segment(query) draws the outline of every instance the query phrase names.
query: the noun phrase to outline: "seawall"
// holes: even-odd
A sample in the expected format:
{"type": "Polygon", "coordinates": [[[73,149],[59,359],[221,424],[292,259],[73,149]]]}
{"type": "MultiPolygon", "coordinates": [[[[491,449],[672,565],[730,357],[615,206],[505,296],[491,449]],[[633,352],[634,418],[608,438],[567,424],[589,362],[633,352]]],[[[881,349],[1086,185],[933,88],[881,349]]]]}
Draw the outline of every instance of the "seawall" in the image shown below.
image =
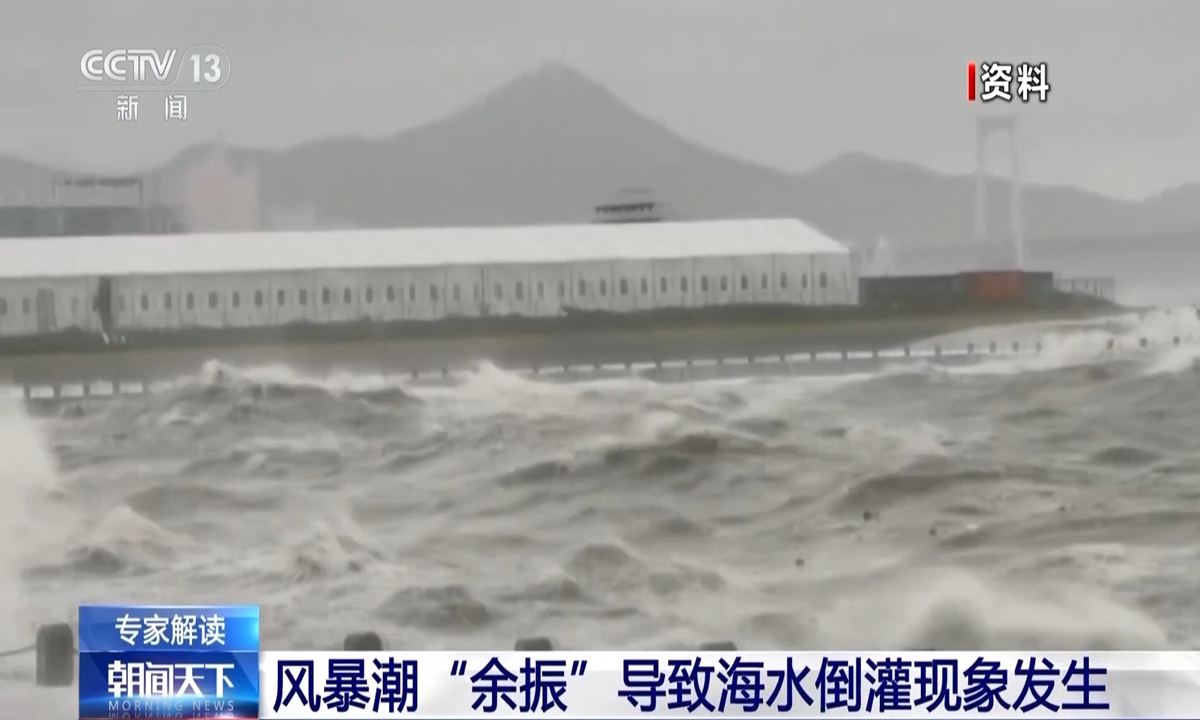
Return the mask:
{"type": "MultiPolygon", "coordinates": [[[[988,357],[1015,357],[1036,355],[1042,351],[1040,343],[1014,344],[985,343],[981,346],[967,345],[948,347],[912,348],[908,346],[879,350],[809,352],[766,356],[741,355],[680,360],[634,361],[611,363],[601,362],[506,368],[524,377],[565,381],[595,379],[624,376],[635,373],[648,379],[666,382],[753,376],[757,374],[794,373],[812,375],[870,371],[878,369],[884,363],[907,360],[934,360],[943,365],[964,364],[988,357]]],[[[170,381],[89,381],[48,385],[28,384],[9,387],[12,397],[35,401],[58,401],[165,393],[195,384],[197,377],[189,376],[170,381]]],[[[422,369],[393,368],[386,374],[414,381],[434,382],[463,377],[473,368],[447,366],[422,369]]],[[[221,382],[220,378],[210,375],[208,379],[221,382]]]]}
{"type": "Polygon", "coordinates": [[[868,352],[910,344],[938,335],[981,326],[1056,319],[1065,320],[1111,313],[1094,308],[1071,311],[1013,310],[999,312],[922,315],[902,313],[838,319],[778,318],[769,321],[660,324],[646,328],[595,329],[576,325],[558,331],[435,337],[399,337],[280,339],[272,334],[245,337],[246,342],[214,345],[141,347],[135,344],[82,351],[33,352],[0,357],[0,380],[17,385],[52,385],[94,381],[152,383],[195,375],[206,361],[215,359],[239,367],[283,364],[303,374],[322,375],[340,371],[372,373],[430,373],[483,360],[508,368],[614,365],[735,357],[774,357],[817,352],[868,352]]]}
{"type": "MultiPolygon", "coordinates": [[[[916,347],[904,346],[868,351],[826,351],[774,356],[738,355],[697,359],[611,363],[595,363],[506,368],[511,372],[529,379],[565,382],[619,378],[633,375],[656,382],[682,382],[769,376],[812,376],[878,372],[891,364],[924,361],[943,367],[967,365],[989,360],[1033,358],[1046,351],[1042,342],[1010,340],[946,345],[935,342],[916,347]]],[[[273,385],[290,384],[294,380],[269,372],[241,371],[218,365],[200,376],[179,377],[173,381],[143,382],[96,381],[47,385],[28,384],[3,388],[11,397],[27,401],[32,407],[52,409],[62,404],[83,400],[167,393],[203,386],[238,385],[269,395],[273,385]]],[[[472,367],[443,367],[420,370],[396,368],[361,382],[349,377],[346,382],[335,378],[293,378],[301,382],[308,382],[353,393],[368,394],[399,381],[425,384],[459,380],[479,369],[472,367]]],[[[1175,336],[1168,341],[1146,338],[1109,339],[1106,352],[1154,351],[1195,341],[1194,335],[1175,336]]]]}

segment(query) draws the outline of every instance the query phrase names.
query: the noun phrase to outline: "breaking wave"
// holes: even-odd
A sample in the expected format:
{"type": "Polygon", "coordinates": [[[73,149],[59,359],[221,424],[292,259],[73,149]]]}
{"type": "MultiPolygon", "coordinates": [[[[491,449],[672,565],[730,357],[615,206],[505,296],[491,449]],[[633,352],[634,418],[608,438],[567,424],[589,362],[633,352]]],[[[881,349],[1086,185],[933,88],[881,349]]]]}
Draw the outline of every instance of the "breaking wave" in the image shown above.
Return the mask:
{"type": "Polygon", "coordinates": [[[214,360],[173,393],[81,403],[36,421],[9,407],[1,419],[6,446],[28,453],[7,463],[3,608],[32,622],[62,619],[79,601],[252,602],[264,606],[264,644],[274,647],[334,647],[347,631],[373,625],[395,646],[421,648],[510,646],[515,636],[547,633],[567,647],[686,647],[727,637],[748,648],[972,648],[1151,649],[1196,642],[1195,597],[1200,526],[1188,510],[1200,496],[1199,323],[1193,310],[1181,309],[1086,323],[1021,328],[1021,342],[1041,341],[1044,352],[1032,357],[984,357],[970,364],[896,363],[849,375],[779,374],[671,384],[636,375],[567,383],[532,379],[484,363],[462,378],[428,384],[388,375],[301,376],[285,367],[239,368],[214,360]]]}

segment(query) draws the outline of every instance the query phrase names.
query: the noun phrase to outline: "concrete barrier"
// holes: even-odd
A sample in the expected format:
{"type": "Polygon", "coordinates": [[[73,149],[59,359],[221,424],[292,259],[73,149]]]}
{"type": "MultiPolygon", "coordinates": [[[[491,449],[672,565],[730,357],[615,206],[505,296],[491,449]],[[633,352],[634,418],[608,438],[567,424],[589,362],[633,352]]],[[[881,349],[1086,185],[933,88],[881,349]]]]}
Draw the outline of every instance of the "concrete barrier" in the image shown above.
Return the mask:
{"type": "Polygon", "coordinates": [[[514,651],[523,652],[548,652],[554,649],[553,643],[548,637],[542,636],[519,638],[514,645],[514,651]]]}
{"type": "Polygon", "coordinates": [[[384,648],[382,639],[380,635],[373,631],[366,631],[347,634],[343,642],[343,650],[350,651],[382,651],[384,648]]]}
{"type": "Polygon", "coordinates": [[[30,650],[34,653],[36,685],[44,687],[67,687],[73,685],[75,680],[76,648],[74,632],[68,623],[56,623],[43,626],[38,629],[34,646],[19,648],[3,653],[6,656],[21,655],[30,650]]]}
{"type": "MultiPolygon", "coordinates": [[[[946,347],[940,344],[922,348],[907,346],[859,351],[811,351],[767,357],[753,355],[671,360],[654,359],[642,361],[627,360],[610,363],[563,364],[556,366],[534,365],[512,370],[525,376],[584,375],[603,373],[625,373],[661,370],[735,366],[769,367],[773,365],[797,367],[819,363],[842,363],[856,361],[878,361],[983,356],[975,342],[957,348],[946,347]]],[[[169,392],[194,383],[194,378],[172,382],[97,381],[74,383],[28,383],[8,389],[11,398],[47,401],[169,392]]],[[[444,366],[431,369],[414,368],[401,370],[397,373],[415,380],[460,378],[469,374],[471,369],[444,366]]],[[[986,343],[987,355],[1031,355],[1043,352],[1043,343],[1039,341],[1031,345],[1013,341],[1008,349],[996,341],[986,343]]],[[[1147,349],[1155,345],[1147,337],[1122,342],[1110,337],[1105,344],[1109,351],[1121,347],[1147,349]]],[[[1176,346],[1195,340],[1193,336],[1173,336],[1170,342],[1176,346]]]]}

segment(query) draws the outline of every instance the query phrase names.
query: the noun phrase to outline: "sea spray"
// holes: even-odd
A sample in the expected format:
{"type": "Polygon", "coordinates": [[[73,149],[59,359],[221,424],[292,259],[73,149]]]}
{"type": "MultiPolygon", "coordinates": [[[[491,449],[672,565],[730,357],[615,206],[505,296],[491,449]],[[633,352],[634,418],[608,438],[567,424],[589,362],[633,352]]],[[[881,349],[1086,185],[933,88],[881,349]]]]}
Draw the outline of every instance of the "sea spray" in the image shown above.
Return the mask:
{"type": "Polygon", "coordinates": [[[0,624],[0,649],[12,648],[29,643],[33,634],[31,624],[36,621],[22,589],[22,571],[46,520],[38,517],[37,508],[56,483],[57,468],[36,423],[25,411],[19,400],[6,396],[0,399],[0,452],[4,453],[0,466],[0,615],[7,620],[0,624]]]}

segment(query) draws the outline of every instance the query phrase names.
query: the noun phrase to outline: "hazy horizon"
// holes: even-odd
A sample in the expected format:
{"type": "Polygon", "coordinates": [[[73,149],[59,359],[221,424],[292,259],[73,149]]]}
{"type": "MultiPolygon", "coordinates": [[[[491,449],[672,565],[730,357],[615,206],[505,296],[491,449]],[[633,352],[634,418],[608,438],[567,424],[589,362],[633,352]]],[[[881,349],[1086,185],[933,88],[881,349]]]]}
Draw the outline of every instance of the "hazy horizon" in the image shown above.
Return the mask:
{"type": "Polygon", "coordinates": [[[942,172],[968,173],[974,164],[973,119],[980,109],[964,99],[966,61],[1047,61],[1052,89],[1049,102],[1010,107],[1021,115],[1024,174],[1030,182],[1076,185],[1117,197],[1141,197],[1200,178],[1200,106],[1176,68],[1200,54],[1188,35],[1200,8],[1175,0],[1139,3],[1075,0],[1038,5],[1020,0],[981,18],[984,6],[945,0],[790,3],[786,0],[663,0],[654,3],[533,0],[396,0],[362,0],[346,5],[310,0],[262,0],[250,6],[219,0],[194,7],[128,0],[98,6],[71,0],[14,7],[0,33],[7,56],[0,70],[0,89],[22,101],[9,114],[9,131],[0,142],[0,153],[89,172],[138,172],[161,163],[188,145],[222,136],[232,145],[276,149],[332,135],[386,136],[436,120],[546,62],[564,63],[603,84],[635,109],[699,144],[739,158],[791,172],[802,172],[842,153],[858,151],[917,163],[942,172]],[[164,123],[148,101],[138,124],[116,122],[113,94],[77,92],[80,55],[91,47],[179,47],[195,43],[214,43],[228,50],[233,65],[229,84],[218,92],[193,98],[186,123],[164,123]],[[54,33],[28,31],[53,26],[54,33]]]}

